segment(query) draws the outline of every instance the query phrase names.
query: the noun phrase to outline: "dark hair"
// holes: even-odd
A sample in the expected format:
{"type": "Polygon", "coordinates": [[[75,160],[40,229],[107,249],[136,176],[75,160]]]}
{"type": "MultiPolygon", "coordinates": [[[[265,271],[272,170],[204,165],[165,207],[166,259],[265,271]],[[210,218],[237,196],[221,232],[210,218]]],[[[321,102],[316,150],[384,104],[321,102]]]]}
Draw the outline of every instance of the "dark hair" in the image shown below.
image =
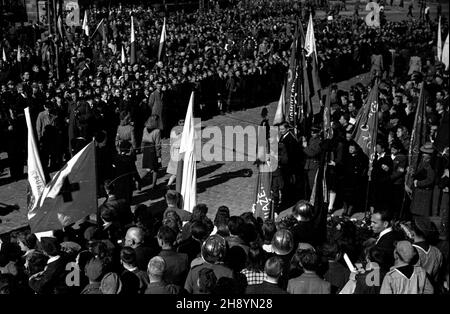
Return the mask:
{"type": "Polygon", "coordinates": [[[60,246],[56,239],[54,238],[52,238],[42,237],[40,243],[42,249],[47,255],[52,256],[57,256],[60,252],[60,246]]]}
{"type": "Polygon", "coordinates": [[[120,253],[120,259],[124,262],[132,266],[135,266],[136,264],[136,254],[134,249],[130,247],[123,247],[120,253]]]}
{"type": "Polygon", "coordinates": [[[226,206],[220,206],[218,209],[214,219],[214,224],[217,228],[217,226],[222,223],[227,224],[230,217],[230,212],[228,207],[226,206]]]}
{"type": "Polygon", "coordinates": [[[247,265],[247,269],[253,271],[264,271],[264,264],[266,255],[265,252],[260,245],[256,242],[252,242],[249,247],[247,265]]]}
{"type": "Polygon", "coordinates": [[[173,190],[168,190],[165,196],[167,204],[171,204],[178,205],[179,199],[180,199],[180,195],[177,191],[173,190]]]}
{"type": "Polygon", "coordinates": [[[176,240],[177,236],[175,231],[171,228],[165,225],[164,225],[159,229],[157,237],[161,240],[167,245],[173,246],[173,245],[176,240]]]}
{"type": "Polygon", "coordinates": [[[388,211],[384,210],[377,210],[373,213],[375,214],[379,214],[382,222],[388,222],[390,225],[393,218],[392,214],[388,211]]]}
{"type": "Polygon", "coordinates": [[[207,205],[202,203],[203,204],[197,204],[193,209],[191,221],[199,220],[203,220],[202,219],[204,216],[205,218],[208,211],[208,209],[207,205]]]}
{"type": "Polygon", "coordinates": [[[225,262],[230,269],[237,273],[238,272],[245,268],[246,264],[247,256],[245,251],[241,246],[237,245],[232,247],[227,251],[227,253],[225,257],[225,262]]]}
{"type": "Polygon", "coordinates": [[[194,221],[190,227],[191,232],[191,236],[196,239],[200,241],[204,241],[208,236],[209,234],[207,228],[207,227],[203,222],[199,221],[194,221]]]}
{"type": "Polygon", "coordinates": [[[265,264],[264,269],[264,270],[268,277],[278,278],[281,276],[283,269],[283,261],[280,257],[276,256],[273,256],[268,259],[265,264]]]}
{"type": "Polygon", "coordinates": [[[277,230],[276,225],[274,220],[270,219],[267,220],[263,222],[262,229],[263,239],[265,243],[269,243],[272,241],[273,237],[277,230]]]}
{"type": "Polygon", "coordinates": [[[239,216],[231,216],[228,222],[228,227],[230,234],[235,235],[240,235],[242,229],[241,229],[244,224],[244,220],[239,216]]]}
{"type": "Polygon", "coordinates": [[[217,282],[217,278],[213,270],[209,268],[202,268],[199,272],[199,292],[207,294],[211,294],[215,287],[217,282]]]}
{"type": "Polygon", "coordinates": [[[331,243],[330,242],[323,244],[323,246],[321,248],[321,252],[323,257],[327,258],[329,260],[335,260],[338,253],[340,253],[340,251],[339,246],[335,243],[331,243]]]}
{"type": "Polygon", "coordinates": [[[28,231],[22,231],[17,234],[17,238],[29,249],[35,249],[36,247],[37,241],[37,237],[33,234],[28,231]]]}
{"type": "Polygon", "coordinates": [[[301,266],[306,270],[311,271],[317,271],[319,266],[319,257],[316,252],[315,252],[311,250],[304,250],[299,254],[301,266]]]}
{"type": "Polygon", "coordinates": [[[375,246],[369,247],[366,251],[366,255],[369,260],[376,263],[381,267],[382,267],[388,263],[388,260],[386,251],[374,245],[375,246]]]}

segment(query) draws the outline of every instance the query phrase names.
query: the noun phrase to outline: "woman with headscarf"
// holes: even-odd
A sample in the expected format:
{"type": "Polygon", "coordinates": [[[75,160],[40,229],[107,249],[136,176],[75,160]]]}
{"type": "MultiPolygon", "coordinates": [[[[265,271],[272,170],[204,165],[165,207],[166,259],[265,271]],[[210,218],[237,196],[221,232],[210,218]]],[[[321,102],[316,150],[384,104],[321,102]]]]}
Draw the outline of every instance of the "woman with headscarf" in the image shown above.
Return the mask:
{"type": "Polygon", "coordinates": [[[147,173],[144,176],[151,172],[152,174],[152,182],[149,189],[153,189],[156,185],[157,177],[157,172],[160,166],[161,160],[161,131],[158,127],[159,116],[155,115],[151,115],[147,121],[144,128],[143,133],[142,142],[141,146],[143,154],[142,163],[142,168],[146,170],[147,173]]]}

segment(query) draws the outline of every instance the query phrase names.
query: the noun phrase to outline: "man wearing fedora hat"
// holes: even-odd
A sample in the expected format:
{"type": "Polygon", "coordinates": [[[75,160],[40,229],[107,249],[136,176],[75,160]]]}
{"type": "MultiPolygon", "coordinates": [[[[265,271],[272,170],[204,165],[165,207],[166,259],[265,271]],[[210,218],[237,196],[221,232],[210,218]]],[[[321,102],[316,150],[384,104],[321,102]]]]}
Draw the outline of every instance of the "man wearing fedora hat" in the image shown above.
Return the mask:
{"type": "Polygon", "coordinates": [[[411,205],[410,210],[412,215],[419,216],[429,216],[430,214],[432,197],[433,192],[433,188],[435,177],[435,172],[431,165],[431,159],[434,152],[435,151],[432,143],[427,142],[419,149],[422,154],[422,158],[417,170],[413,176],[413,191],[411,205]]]}

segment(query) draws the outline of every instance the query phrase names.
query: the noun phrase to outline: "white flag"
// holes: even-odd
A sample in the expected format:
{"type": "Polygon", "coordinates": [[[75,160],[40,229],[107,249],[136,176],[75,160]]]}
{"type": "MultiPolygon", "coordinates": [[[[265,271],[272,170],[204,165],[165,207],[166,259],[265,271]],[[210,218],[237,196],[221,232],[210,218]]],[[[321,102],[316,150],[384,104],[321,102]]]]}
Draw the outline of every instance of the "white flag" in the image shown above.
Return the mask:
{"type": "Polygon", "coordinates": [[[191,212],[196,204],[196,167],[195,144],[195,127],[193,114],[194,92],[192,91],[189,103],[185,119],[185,123],[183,129],[180,146],[180,154],[184,153],[184,157],[181,188],[181,194],[183,198],[183,206],[184,210],[191,212]]]}
{"type": "Polygon", "coordinates": [[[21,62],[21,50],[20,46],[18,46],[17,55],[17,61],[20,62],[21,62]]]}
{"type": "Polygon", "coordinates": [[[449,68],[449,35],[447,35],[447,37],[445,41],[443,50],[442,55],[442,61],[445,65],[445,70],[448,70],[449,68]]]}
{"type": "Polygon", "coordinates": [[[122,44],[121,55],[121,60],[122,64],[125,64],[126,60],[125,53],[123,45],[122,44]]]}
{"type": "Polygon", "coordinates": [[[87,11],[84,12],[84,17],[83,21],[82,28],[84,31],[86,36],[89,36],[89,31],[88,20],[87,11]]]}
{"type": "Polygon", "coordinates": [[[27,139],[28,152],[27,167],[29,188],[28,203],[28,219],[31,219],[36,214],[35,210],[37,206],[37,202],[41,195],[44,190],[46,184],[45,177],[39,155],[39,153],[34,135],[34,131],[32,125],[29,111],[29,107],[24,109],[28,132],[28,141],[27,139]]]}
{"type": "Polygon", "coordinates": [[[7,62],[6,53],[4,47],[2,49],[2,58],[4,62],[7,62]]]}
{"type": "Polygon", "coordinates": [[[35,213],[29,221],[30,226],[33,233],[60,229],[78,221],[92,214],[97,212],[96,178],[95,153],[95,144],[93,140],[87,145],[71,159],[67,163],[60,171],[55,174],[53,178],[45,187],[41,195],[36,208],[35,213]]]}
{"type": "Polygon", "coordinates": [[[306,51],[306,56],[308,57],[313,53],[315,53],[315,61],[317,62],[316,44],[315,40],[313,22],[312,15],[310,14],[305,40],[305,45],[304,47],[306,51]]]}
{"type": "Polygon", "coordinates": [[[285,86],[283,85],[278,103],[277,109],[275,115],[273,122],[273,126],[274,125],[280,124],[285,121],[285,86]]]}

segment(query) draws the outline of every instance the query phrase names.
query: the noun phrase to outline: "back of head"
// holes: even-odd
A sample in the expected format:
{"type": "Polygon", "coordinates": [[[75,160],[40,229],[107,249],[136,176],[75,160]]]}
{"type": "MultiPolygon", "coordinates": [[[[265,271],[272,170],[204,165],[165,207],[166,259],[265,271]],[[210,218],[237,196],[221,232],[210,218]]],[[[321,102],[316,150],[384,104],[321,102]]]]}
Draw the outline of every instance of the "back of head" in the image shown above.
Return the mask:
{"type": "Polygon", "coordinates": [[[194,206],[192,214],[192,220],[200,220],[204,217],[206,217],[208,210],[208,208],[206,204],[196,204],[198,205],[194,206]]]}
{"type": "Polygon", "coordinates": [[[263,222],[262,229],[263,239],[265,243],[269,243],[272,241],[273,237],[277,230],[276,227],[275,221],[270,219],[263,222]]]}
{"type": "Polygon", "coordinates": [[[409,241],[399,241],[396,246],[394,255],[402,262],[407,263],[405,264],[410,264],[414,257],[415,257],[416,253],[415,249],[409,241]]]}
{"type": "Polygon", "coordinates": [[[217,280],[217,278],[213,270],[209,268],[202,268],[199,272],[199,279],[198,283],[199,287],[199,290],[201,293],[210,294],[212,293],[216,286],[217,280]]]}
{"type": "Polygon", "coordinates": [[[317,271],[317,270],[319,266],[319,257],[316,252],[315,252],[311,250],[305,250],[300,253],[299,258],[301,265],[305,270],[312,271],[317,271]]]}
{"type": "Polygon", "coordinates": [[[165,197],[167,205],[177,207],[177,206],[179,202],[179,194],[177,191],[173,190],[168,190],[166,193],[165,197]]]}
{"type": "Polygon", "coordinates": [[[227,224],[230,217],[230,212],[228,207],[224,206],[220,206],[217,211],[214,221],[214,225],[217,226],[222,223],[227,224]]]}
{"type": "Polygon", "coordinates": [[[56,238],[48,237],[42,237],[40,241],[40,245],[45,254],[47,254],[49,256],[55,256],[59,255],[60,251],[60,244],[58,243],[56,238]]]}
{"type": "Polygon", "coordinates": [[[249,270],[258,271],[263,271],[265,258],[266,257],[265,252],[260,245],[256,242],[252,242],[250,245],[248,253],[248,263],[247,267],[249,270]]]}
{"type": "Polygon", "coordinates": [[[128,246],[130,246],[134,248],[138,246],[143,243],[144,239],[144,231],[140,228],[136,227],[132,227],[128,229],[125,238],[127,247],[128,246]]]}
{"type": "Polygon", "coordinates": [[[203,222],[199,221],[194,221],[191,226],[190,228],[192,237],[197,240],[202,242],[206,239],[209,234],[208,233],[207,227],[203,222]]]}
{"type": "Polygon", "coordinates": [[[130,247],[125,247],[121,249],[120,255],[121,261],[126,264],[132,266],[136,266],[136,254],[134,249],[130,247]]]}
{"type": "Polygon", "coordinates": [[[157,236],[160,241],[165,245],[172,247],[176,240],[177,235],[176,233],[171,227],[163,225],[159,230],[157,236]]]}
{"type": "Polygon", "coordinates": [[[122,283],[118,274],[114,273],[115,272],[111,272],[104,275],[102,281],[101,279],[100,287],[100,291],[104,294],[118,294],[121,292],[122,288],[122,283]]]}
{"type": "Polygon", "coordinates": [[[100,282],[103,276],[104,271],[105,269],[103,261],[99,258],[92,258],[87,264],[85,268],[85,272],[87,277],[88,277],[91,282],[100,282]]]}
{"type": "Polygon", "coordinates": [[[228,222],[228,228],[231,235],[240,235],[244,224],[244,220],[239,216],[231,216],[228,222]]]}
{"type": "Polygon", "coordinates": [[[282,275],[283,269],[283,261],[280,257],[274,256],[269,258],[266,262],[264,267],[264,271],[268,277],[274,278],[278,278],[282,275]]]}
{"type": "Polygon", "coordinates": [[[154,277],[162,278],[164,274],[166,268],[166,264],[163,258],[159,256],[155,256],[149,261],[148,265],[147,272],[149,276],[154,277]]]}

